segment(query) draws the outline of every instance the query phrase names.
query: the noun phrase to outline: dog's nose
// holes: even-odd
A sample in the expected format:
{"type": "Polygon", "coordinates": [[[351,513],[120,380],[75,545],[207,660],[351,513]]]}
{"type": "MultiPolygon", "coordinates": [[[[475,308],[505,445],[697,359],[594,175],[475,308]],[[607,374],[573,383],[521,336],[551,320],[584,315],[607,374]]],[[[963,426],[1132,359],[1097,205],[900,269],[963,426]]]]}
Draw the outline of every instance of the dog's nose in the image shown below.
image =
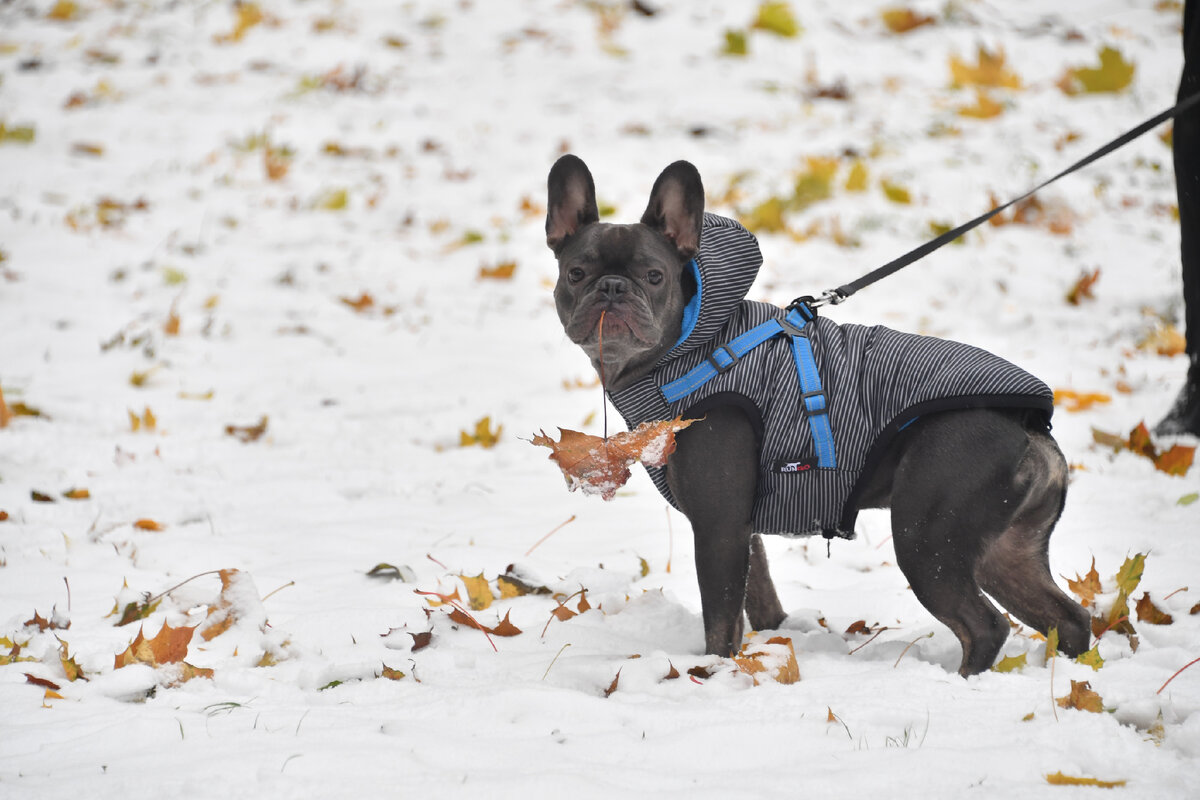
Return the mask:
{"type": "Polygon", "coordinates": [[[616,299],[628,290],[628,283],[626,279],[622,277],[613,275],[607,275],[598,280],[596,286],[596,290],[610,299],[616,299]]]}

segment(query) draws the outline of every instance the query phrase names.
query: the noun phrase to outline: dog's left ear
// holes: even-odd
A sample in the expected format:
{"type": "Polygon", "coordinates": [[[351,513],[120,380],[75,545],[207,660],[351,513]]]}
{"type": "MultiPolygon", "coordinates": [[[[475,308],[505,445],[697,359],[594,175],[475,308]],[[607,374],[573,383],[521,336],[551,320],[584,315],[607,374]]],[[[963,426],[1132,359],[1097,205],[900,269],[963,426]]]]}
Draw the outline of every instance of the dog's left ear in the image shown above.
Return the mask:
{"type": "Polygon", "coordinates": [[[671,240],[684,259],[691,259],[699,249],[704,206],[704,191],[698,170],[688,161],[677,161],[666,168],[657,179],[653,187],[648,205],[641,219],[642,223],[661,232],[671,240]]]}

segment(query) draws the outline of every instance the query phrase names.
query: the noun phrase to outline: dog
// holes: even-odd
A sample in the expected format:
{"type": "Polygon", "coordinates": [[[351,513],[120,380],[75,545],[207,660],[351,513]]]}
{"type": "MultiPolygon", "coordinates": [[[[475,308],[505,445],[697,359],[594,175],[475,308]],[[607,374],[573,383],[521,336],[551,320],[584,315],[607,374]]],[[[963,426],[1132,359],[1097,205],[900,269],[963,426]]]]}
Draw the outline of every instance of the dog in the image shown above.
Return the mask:
{"type": "Polygon", "coordinates": [[[589,356],[613,402],[631,427],[645,419],[681,416],[698,421],[677,434],[677,447],[664,470],[648,469],[662,494],[687,516],[692,527],[707,653],[730,657],[741,644],[745,616],[756,631],[778,629],[786,617],[772,584],[762,534],[851,536],[859,508],[890,508],[896,560],[922,605],[956,635],[962,647],[961,676],[989,670],[1006,640],[1010,625],[988,597],[1043,634],[1057,628],[1059,649],[1074,658],[1090,646],[1089,616],[1054,581],[1048,566],[1048,540],[1064,506],[1068,472],[1065,458],[1047,430],[1053,403],[1046,385],[998,357],[966,345],[866,326],[840,325],[820,317],[803,301],[784,309],[743,299],[762,260],[753,236],[734,221],[705,213],[701,176],[691,163],[676,161],[659,174],[639,223],[600,223],[593,179],[582,159],[566,154],[549,171],[546,236],[560,267],[553,297],[565,334],[589,356]],[[947,365],[965,363],[961,376],[947,365]]]}

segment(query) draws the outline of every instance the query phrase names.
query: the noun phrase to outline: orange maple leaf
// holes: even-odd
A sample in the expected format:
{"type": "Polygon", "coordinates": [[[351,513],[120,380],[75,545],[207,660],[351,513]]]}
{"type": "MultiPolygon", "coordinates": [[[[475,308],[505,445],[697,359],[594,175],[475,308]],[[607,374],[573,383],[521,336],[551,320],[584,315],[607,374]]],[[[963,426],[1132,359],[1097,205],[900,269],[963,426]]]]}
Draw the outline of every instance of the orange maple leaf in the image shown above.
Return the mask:
{"type": "Polygon", "coordinates": [[[1090,570],[1085,576],[1081,577],[1077,575],[1075,580],[1067,579],[1067,584],[1071,591],[1081,598],[1081,605],[1087,607],[1095,603],[1094,596],[1102,591],[1099,575],[1095,567],[1095,558],[1093,557],[1090,570]]]}
{"type": "Polygon", "coordinates": [[[1058,707],[1087,711],[1100,714],[1103,710],[1102,700],[1099,694],[1092,690],[1088,681],[1072,681],[1070,695],[1057,699],[1058,707]]]}
{"type": "Polygon", "coordinates": [[[165,622],[157,635],[148,641],[144,636],[144,631],[140,628],[138,634],[126,650],[115,657],[115,670],[131,664],[138,663],[154,666],[181,662],[187,653],[188,646],[196,627],[173,628],[165,622]]]}
{"type": "Polygon", "coordinates": [[[543,432],[533,437],[531,444],[550,448],[552,452],[549,457],[559,465],[571,490],[580,489],[586,494],[599,494],[607,501],[631,478],[630,465],[639,460],[649,467],[663,467],[676,446],[675,433],[686,428],[696,420],[677,419],[643,423],[632,431],[619,433],[606,439],[572,430],[560,428],[560,439],[557,443],[543,432]]]}

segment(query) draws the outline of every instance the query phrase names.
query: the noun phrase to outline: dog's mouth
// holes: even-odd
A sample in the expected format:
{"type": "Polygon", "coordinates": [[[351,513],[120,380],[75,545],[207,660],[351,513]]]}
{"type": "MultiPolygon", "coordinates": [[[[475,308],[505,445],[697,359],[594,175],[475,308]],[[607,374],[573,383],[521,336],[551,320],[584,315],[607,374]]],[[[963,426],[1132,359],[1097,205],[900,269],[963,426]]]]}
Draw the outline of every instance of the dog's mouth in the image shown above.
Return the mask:
{"type": "Polygon", "coordinates": [[[602,338],[606,341],[634,340],[648,346],[656,343],[638,309],[625,302],[602,300],[581,309],[573,321],[573,339],[580,345],[596,345],[602,338]],[[603,316],[603,329],[601,332],[601,320],[603,316]]]}

